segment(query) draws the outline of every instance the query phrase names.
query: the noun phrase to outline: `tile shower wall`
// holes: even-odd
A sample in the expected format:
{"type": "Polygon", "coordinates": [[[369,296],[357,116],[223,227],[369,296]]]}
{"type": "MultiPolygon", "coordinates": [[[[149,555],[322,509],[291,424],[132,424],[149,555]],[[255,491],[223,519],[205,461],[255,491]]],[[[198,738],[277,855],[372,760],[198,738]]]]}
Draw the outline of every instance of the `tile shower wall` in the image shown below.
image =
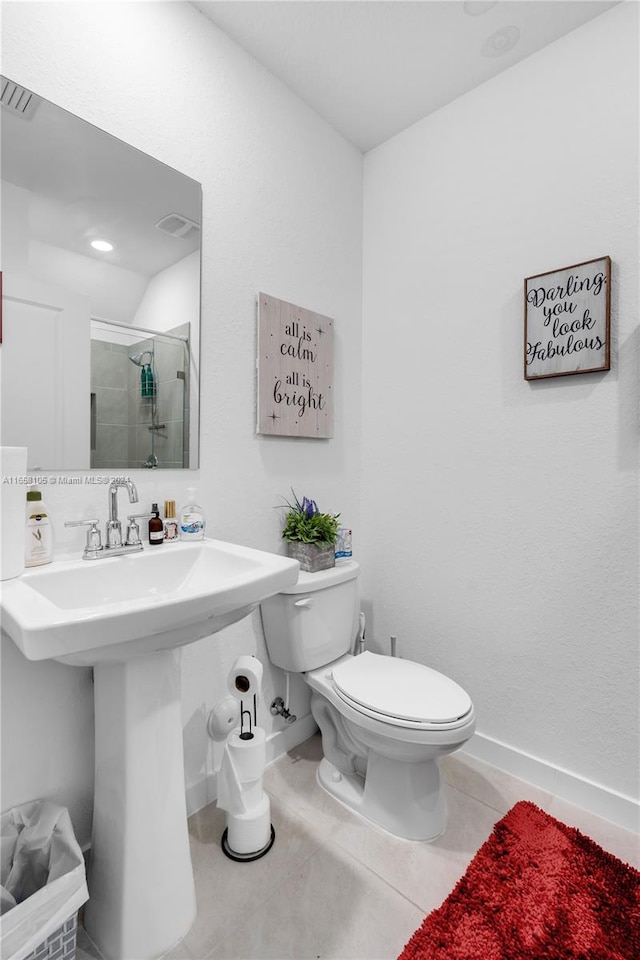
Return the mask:
{"type": "Polygon", "coordinates": [[[128,453],[130,467],[141,467],[153,453],[158,459],[158,466],[163,468],[182,467],[185,460],[185,446],[188,440],[188,426],[185,431],[186,386],[187,370],[186,362],[187,350],[183,343],[157,337],[138,342],[129,348],[130,355],[152,350],[154,357],[154,379],[156,390],[154,398],[141,397],[141,368],[132,363],[128,372],[128,453]]]}
{"type": "MultiPolygon", "coordinates": [[[[181,468],[188,458],[188,347],[183,343],[158,337],[138,341],[130,346],[98,340],[91,341],[91,467],[104,470],[139,468],[154,454],[158,459],[158,467],[181,468]],[[153,351],[156,389],[155,401],[141,395],[141,368],[130,362],[129,357],[145,351],[153,351]],[[159,429],[150,430],[154,423],[159,429]]],[[[189,333],[186,328],[181,335],[189,333]]]]}
{"type": "Polygon", "coordinates": [[[128,362],[128,349],[125,345],[92,339],[91,344],[91,467],[98,469],[126,468],[131,465],[127,457],[129,412],[128,368],[133,365],[128,362]]]}

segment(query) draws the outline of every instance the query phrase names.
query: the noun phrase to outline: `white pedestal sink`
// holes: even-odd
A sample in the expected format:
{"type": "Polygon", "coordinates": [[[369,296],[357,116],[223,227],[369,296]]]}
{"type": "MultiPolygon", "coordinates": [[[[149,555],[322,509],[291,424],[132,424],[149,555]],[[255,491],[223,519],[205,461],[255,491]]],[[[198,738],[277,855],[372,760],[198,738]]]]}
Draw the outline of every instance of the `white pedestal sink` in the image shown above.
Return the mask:
{"type": "Polygon", "coordinates": [[[3,628],[29,660],[52,658],[71,665],[94,665],[95,688],[96,757],[93,835],[85,927],[107,960],[146,960],[167,952],[187,932],[196,914],[195,896],[187,832],[184,783],[178,647],[211,634],[248,614],[260,601],[297,582],[298,561],[214,540],[147,548],[142,553],[94,561],[59,561],[3,583],[0,604],[3,628]]]}

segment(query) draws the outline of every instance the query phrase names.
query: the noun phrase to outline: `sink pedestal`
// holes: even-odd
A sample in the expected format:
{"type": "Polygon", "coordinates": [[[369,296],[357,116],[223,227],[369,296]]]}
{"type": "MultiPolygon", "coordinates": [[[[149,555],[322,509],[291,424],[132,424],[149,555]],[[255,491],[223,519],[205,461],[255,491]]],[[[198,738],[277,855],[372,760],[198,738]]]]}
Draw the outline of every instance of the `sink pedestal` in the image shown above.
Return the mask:
{"type": "Polygon", "coordinates": [[[179,659],[179,650],[163,650],[121,662],[99,663],[94,667],[95,693],[95,789],[92,846],[88,883],[90,896],[85,913],[85,928],[107,960],[147,960],[166,953],[185,935],[196,915],[196,901],[188,838],[184,782],[179,659]]]}

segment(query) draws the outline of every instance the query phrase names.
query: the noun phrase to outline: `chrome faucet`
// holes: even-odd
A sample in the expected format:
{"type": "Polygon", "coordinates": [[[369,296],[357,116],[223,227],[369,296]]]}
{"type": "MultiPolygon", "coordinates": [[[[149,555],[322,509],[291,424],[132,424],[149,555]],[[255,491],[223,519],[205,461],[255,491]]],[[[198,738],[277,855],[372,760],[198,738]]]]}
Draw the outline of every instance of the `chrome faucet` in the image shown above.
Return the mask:
{"type": "Polygon", "coordinates": [[[121,522],[118,517],[118,508],[117,496],[119,487],[126,487],[130,503],[138,503],[138,495],[136,487],[133,481],[117,478],[113,479],[109,487],[109,518],[106,529],[106,549],[122,547],[123,545],[121,522]]]}
{"type": "Polygon", "coordinates": [[[137,519],[149,519],[153,514],[144,514],[130,515],[126,541],[123,543],[121,522],[118,517],[117,493],[119,487],[125,487],[128,492],[130,503],[138,503],[138,494],[135,484],[129,480],[114,478],[109,487],[109,519],[106,525],[106,544],[103,548],[98,527],[99,519],[66,521],[64,525],[69,527],[86,525],[88,527],[86,544],[82,559],[91,560],[109,557],[114,557],[143,550],[137,519]]]}

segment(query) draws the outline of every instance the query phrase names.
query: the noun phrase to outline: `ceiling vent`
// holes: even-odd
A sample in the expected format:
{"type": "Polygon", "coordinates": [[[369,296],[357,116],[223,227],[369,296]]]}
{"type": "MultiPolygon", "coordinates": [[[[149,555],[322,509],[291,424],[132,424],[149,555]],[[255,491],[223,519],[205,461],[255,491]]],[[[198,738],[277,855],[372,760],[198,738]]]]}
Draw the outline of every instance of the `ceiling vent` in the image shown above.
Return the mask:
{"type": "Polygon", "coordinates": [[[196,222],[180,214],[172,213],[162,218],[156,225],[158,229],[172,236],[183,239],[190,239],[200,232],[200,225],[196,222]]]}
{"type": "Polygon", "coordinates": [[[0,87],[1,91],[0,100],[1,105],[9,110],[14,114],[28,120],[32,118],[37,108],[41,102],[41,99],[30,91],[1,76],[0,78],[0,87]]]}

